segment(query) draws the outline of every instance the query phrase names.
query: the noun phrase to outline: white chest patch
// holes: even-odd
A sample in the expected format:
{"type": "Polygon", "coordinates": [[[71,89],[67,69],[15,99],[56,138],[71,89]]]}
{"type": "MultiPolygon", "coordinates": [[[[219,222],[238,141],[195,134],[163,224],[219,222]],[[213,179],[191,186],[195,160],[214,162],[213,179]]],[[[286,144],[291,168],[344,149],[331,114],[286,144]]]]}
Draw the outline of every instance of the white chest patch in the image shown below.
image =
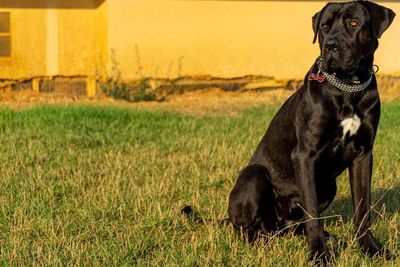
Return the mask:
{"type": "Polygon", "coordinates": [[[355,135],[361,124],[361,121],[359,117],[355,114],[354,113],[353,117],[344,119],[341,123],[341,125],[343,128],[343,134],[342,138],[344,139],[348,132],[349,134],[349,136],[355,135]]]}

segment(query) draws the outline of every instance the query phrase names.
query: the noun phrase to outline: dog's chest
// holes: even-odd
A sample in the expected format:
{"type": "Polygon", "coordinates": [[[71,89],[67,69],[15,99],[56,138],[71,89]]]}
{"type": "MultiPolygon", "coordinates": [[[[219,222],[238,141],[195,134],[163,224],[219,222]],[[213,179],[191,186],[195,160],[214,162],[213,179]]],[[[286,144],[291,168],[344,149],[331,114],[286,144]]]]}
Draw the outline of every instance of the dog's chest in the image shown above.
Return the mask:
{"type": "Polygon", "coordinates": [[[331,139],[330,152],[328,157],[328,161],[335,162],[337,166],[341,166],[345,167],[353,158],[359,152],[362,138],[361,128],[363,123],[362,116],[356,113],[351,113],[341,117],[337,119],[335,129],[336,127],[335,133],[333,139],[331,139]]]}
{"type": "Polygon", "coordinates": [[[346,141],[346,139],[350,139],[355,137],[359,131],[362,124],[362,120],[363,116],[358,112],[360,112],[357,108],[357,101],[354,101],[351,96],[346,96],[336,100],[338,101],[336,105],[340,107],[338,112],[336,112],[336,121],[338,124],[336,125],[338,132],[337,137],[340,137],[342,141],[346,141]]]}
{"type": "Polygon", "coordinates": [[[361,121],[358,115],[357,114],[353,114],[353,116],[349,117],[346,118],[341,121],[339,126],[342,128],[342,140],[345,140],[347,136],[348,137],[351,137],[357,134],[357,132],[359,129],[361,125],[361,121]]]}

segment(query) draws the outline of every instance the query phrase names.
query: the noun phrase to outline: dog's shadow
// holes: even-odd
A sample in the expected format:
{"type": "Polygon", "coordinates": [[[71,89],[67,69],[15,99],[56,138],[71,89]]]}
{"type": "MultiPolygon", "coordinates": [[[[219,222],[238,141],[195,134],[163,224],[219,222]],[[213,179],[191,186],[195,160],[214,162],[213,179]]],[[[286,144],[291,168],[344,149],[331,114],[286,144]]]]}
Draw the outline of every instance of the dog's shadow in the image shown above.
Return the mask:
{"type": "MultiPolygon", "coordinates": [[[[389,188],[379,188],[372,191],[372,205],[371,212],[372,218],[379,216],[384,216],[389,218],[398,213],[400,213],[400,185],[396,185],[389,188]]],[[[352,221],[353,217],[354,211],[351,195],[350,194],[345,197],[340,197],[335,199],[331,205],[322,215],[328,217],[326,221],[328,224],[333,223],[339,218],[334,215],[341,216],[342,221],[345,223],[352,221]]]]}

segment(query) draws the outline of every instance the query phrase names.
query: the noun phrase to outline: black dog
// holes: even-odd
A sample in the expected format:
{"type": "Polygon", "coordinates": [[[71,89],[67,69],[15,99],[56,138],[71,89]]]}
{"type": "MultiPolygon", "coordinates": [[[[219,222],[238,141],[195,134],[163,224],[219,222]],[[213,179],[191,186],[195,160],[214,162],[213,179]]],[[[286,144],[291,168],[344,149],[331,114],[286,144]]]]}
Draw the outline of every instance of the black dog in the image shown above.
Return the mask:
{"type": "Polygon", "coordinates": [[[395,16],[393,11],[374,3],[365,1],[356,1],[341,3],[329,3],[311,19],[315,35],[314,44],[318,36],[321,54],[305,77],[304,85],[285,102],[272,121],[248,165],[241,171],[236,184],[230,194],[228,211],[230,220],[235,229],[247,234],[248,239],[252,240],[258,232],[267,233],[285,228],[295,222],[304,222],[304,228],[312,258],[326,262],[330,255],[325,243],[323,227],[319,219],[320,213],[325,210],[335,197],[336,191],[336,177],[348,167],[355,215],[356,236],[358,237],[362,251],[371,256],[379,254],[389,257],[389,254],[374,238],[370,230],[370,223],[372,152],[380,116],[380,103],[376,81],[373,71],[373,56],[378,44],[378,39],[390,25],[395,16]]]}

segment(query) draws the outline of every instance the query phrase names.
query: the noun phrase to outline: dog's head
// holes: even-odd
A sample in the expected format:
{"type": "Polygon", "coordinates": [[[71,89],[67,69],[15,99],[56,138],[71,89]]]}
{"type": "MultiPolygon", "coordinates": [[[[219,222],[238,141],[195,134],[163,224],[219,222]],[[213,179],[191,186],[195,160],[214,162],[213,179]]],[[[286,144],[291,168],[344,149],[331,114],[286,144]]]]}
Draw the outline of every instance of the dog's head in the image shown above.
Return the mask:
{"type": "Polygon", "coordinates": [[[318,36],[323,69],[329,73],[340,73],[348,75],[353,75],[362,64],[372,64],[373,55],[378,45],[378,40],[386,29],[390,26],[396,14],[392,10],[368,1],[352,1],[354,2],[333,3],[329,3],[319,12],[314,15],[312,19],[314,34],[314,44],[318,36]]]}

